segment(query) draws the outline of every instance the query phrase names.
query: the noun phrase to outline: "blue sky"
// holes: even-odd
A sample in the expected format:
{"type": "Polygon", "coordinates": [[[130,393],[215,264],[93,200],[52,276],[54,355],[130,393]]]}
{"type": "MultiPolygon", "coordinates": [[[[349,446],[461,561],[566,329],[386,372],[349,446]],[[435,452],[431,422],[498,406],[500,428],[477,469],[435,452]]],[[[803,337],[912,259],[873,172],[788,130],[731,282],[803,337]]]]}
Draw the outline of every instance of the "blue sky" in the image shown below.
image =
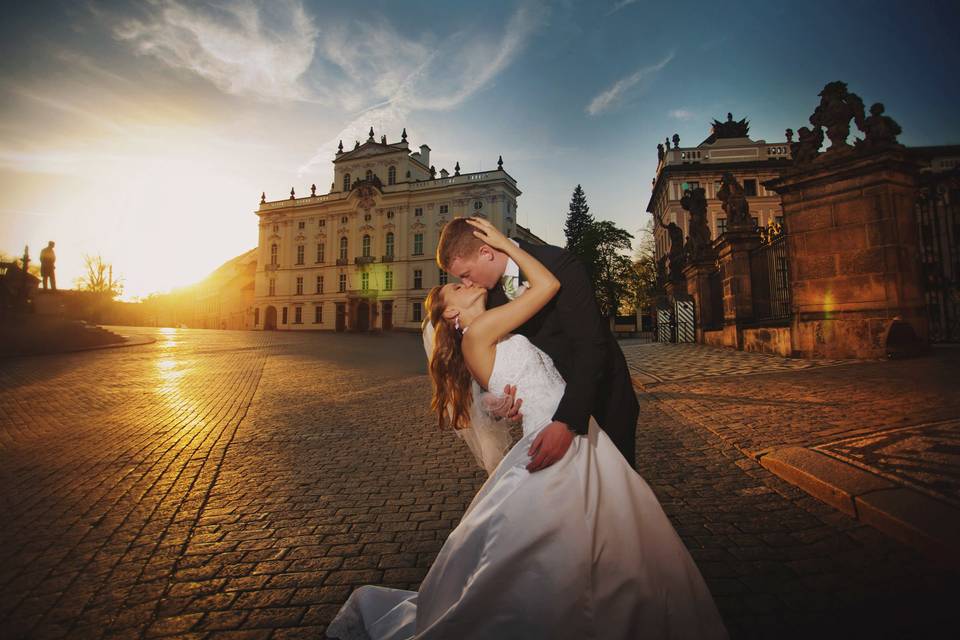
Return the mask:
{"type": "Polygon", "coordinates": [[[331,156],[339,138],[348,146],[373,126],[394,141],[406,126],[411,145],[430,144],[436,167],[471,171],[494,167],[499,154],[524,193],[519,202],[519,221],[547,240],[561,245],[564,214],[573,188],[582,183],[593,213],[640,235],[659,141],[678,132],[683,146],[702,142],[713,118],[749,117],[753,139],[782,140],[785,127],[803,127],[825,82],[841,79],[869,105],[880,100],[905,131],[900,140],[909,146],[960,143],[957,27],[960,15],[957,2],[654,2],[615,0],[588,2],[318,2],[307,0],[188,2],[42,2],[8,11],[0,28],[0,250],[17,253],[28,243],[35,257],[48,238],[58,242],[61,283],[79,274],[82,253],[101,253],[125,275],[129,295],[141,295],[194,281],[225,260],[257,244],[255,208],[261,191],[280,199],[294,186],[303,195],[311,182],[326,192],[332,177],[331,156]]]}

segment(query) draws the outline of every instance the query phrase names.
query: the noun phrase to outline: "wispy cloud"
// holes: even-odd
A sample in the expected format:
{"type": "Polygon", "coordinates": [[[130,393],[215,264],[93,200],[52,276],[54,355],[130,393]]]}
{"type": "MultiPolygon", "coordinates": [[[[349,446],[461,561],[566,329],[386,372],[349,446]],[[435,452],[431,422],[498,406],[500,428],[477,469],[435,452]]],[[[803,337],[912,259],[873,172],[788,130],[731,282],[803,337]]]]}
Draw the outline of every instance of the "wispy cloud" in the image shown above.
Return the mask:
{"type": "Polygon", "coordinates": [[[294,0],[282,0],[269,5],[270,11],[252,0],[241,0],[212,9],[186,5],[174,0],[163,0],[155,5],[154,13],[147,19],[121,19],[114,27],[114,34],[118,39],[130,42],[139,54],[155,57],[170,66],[190,71],[206,79],[226,93],[253,96],[266,100],[301,100],[310,98],[302,82],[302,77],[312,63],[319,32],[301,2],[294,0]]]}
{"type": "Polygon", "coordinates": [[[618,0],[605,15],[608,16],[613,14],[630,5],[635,4],[639,0],[618,0]]]}
{"type": "Polygon", "coordinates": [[[695,114],[691,111],[687,109],[683,108],[673,109],[668,112],[668,116],[673,119],[682,120],[690,120],[694,118],[695,114]]]}
{"type": "Polygon", "coordinates": [[[642,88],[645,81],[659,72],[673,59],[675,53],[671,52],[661,61],[653,65],[643,67],[626,77],[619,80],[610,87],[594,97],[586,108],[586,112],[593,117],[609,110],[624,100],[626,96],[633,92],[638,85],[642,88]]]}

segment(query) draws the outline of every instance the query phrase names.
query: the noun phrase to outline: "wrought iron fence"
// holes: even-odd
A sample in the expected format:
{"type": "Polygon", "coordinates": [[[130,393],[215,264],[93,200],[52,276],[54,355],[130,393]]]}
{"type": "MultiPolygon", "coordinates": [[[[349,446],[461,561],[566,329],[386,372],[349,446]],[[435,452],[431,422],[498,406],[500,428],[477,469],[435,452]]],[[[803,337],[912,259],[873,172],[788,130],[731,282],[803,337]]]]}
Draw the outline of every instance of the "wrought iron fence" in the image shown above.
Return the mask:
{"type": "Polygon", "coordinates": [[[925,174],[921,176],[921,192],[916,204],[921,265],[924,283],[930,342],[960,342],[960,169],[947,172],[925,174]]]}
{"type": "Polygon", "coordinates": [[[751,289],[755,322],[759,323],[788,321],[791,313],[791,293],[789,275],[789,260],[787,246],[787,238],[780,226],[775,223],[761,231],[762,244],[750,253],[751,289]]]}

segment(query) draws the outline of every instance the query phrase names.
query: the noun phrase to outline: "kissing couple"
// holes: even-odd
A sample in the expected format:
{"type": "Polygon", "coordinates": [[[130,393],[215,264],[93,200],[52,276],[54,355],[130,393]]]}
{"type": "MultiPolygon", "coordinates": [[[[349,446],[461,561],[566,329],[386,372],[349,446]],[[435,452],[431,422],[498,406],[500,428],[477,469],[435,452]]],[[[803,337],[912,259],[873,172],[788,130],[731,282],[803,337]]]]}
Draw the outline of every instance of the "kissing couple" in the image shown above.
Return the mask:
{"type": "Polygon", "coordinates": [[[326,630],[328,637],[344,640],[463,639],[527,639],[726,638],[727,634],[708,588],[649,486],[632,468],[638,407],[622,353],[600,313],[584,265],[565,249],[510,240],[484,218],[455,218],[444,227],[438,247],[438,264],[461,281],[432,288],[427,298],[428,319],[424,326],[433,391],[432,407],[441,428],[453,428],[468,441],[489,476],[446,541],[417,592],[371,586],[356,589],[326,630]],[[521,417],[522,438],[510,448],[502,417],[521,417]],[[505,390],[504,403],[490,402],[489,390],[505,390]],[[499,404],[493,417],[486,408],[499,404]]]}

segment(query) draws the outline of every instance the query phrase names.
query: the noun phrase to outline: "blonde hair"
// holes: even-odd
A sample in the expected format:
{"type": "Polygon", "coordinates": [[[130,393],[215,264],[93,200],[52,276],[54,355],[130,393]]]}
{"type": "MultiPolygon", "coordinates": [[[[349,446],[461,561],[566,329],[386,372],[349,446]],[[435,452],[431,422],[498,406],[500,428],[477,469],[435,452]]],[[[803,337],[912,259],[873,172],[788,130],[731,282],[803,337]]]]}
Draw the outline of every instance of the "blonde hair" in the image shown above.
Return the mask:
{"type": "Polygon", "coordinates": [[[468,223],[466,218],[458,217],[453,219],[444,226],[438,243],[436,260],[439,266],[448,272],[452,262],[457,258],[462,258],[478,250],[484,243],[474,235],[474,228],[468,223]]]}
{"type": "Polygon", "coordinates": [[[429,363],[429,368],[433,389],[431,409],[437,416],[439,428],[444,428],[450,426],[455,429],[465,429],[470,426],[469,415],[472,402],[471,375],[465,363],[461,348],[462,334],[442,317],[446,304],[443,299],[441,286],[434,286],[426,297],[427,318],[434,328],[434,346],[429,363]]]}

